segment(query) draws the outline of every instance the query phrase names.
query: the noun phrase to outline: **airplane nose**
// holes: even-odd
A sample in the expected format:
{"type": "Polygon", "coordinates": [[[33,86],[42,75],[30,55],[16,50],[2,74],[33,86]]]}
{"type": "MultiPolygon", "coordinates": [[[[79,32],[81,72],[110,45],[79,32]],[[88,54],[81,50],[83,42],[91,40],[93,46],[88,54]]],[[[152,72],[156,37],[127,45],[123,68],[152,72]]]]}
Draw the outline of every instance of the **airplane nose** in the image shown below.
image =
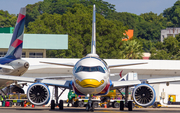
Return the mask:
{"type": "Polygon", "coordinates": [[[96,88],[100,86],[104,83],[104,80],[102,80],[99,82],[98,80],[94,79],[85,79],[81,81],[77,80],[76,79],[76,83],[82,87],[87,88],[96,88]]]}

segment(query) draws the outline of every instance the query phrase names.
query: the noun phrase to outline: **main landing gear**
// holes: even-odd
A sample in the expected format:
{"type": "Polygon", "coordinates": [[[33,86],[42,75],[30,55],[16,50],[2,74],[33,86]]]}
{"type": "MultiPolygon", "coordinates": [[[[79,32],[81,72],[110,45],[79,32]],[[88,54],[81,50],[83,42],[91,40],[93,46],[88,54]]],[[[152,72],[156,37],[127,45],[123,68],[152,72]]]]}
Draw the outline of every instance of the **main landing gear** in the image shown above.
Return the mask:
{"type": "Polygon", "coordinates": [[[60,100],[58,104],[58,100],[60,96],[61,96],[66,89],[63,89],[59,96],[58,95],[58,88],[59,87],[55,86],[55,96],[56,102],[55,104],[55,100],[51,100],[51,110],[54,110],[56,105],[57,106],[59,107],[59,110],[63,110],[63,100],[60,100]]]}
{"type": "Polygon", "coordinates": [[[125,106],[126,107],[128,108],[128,111],[132,111],[133,105],[133,101],[129,100],[131,101],[128,101],[128,91],[129,87],[125,87],[125,96],[123,95],[119,89],[117,89],[120,93],[121,94],[123,99],[124,99],[124,101],[120,101],[120,111],[123,111],[125,106]]]}
{"type": "MultiPolygon", "coordinates": [[[[128,111],[132,111],[133,106],[131,105],[133,105],[132,101],[128,101],[128,103],[126,107],[128,108],[128,111]]],[[[125,108],[124,102],[125,101],[120,101],[120,111],[124,111],[124,106],[125,108]]]]}

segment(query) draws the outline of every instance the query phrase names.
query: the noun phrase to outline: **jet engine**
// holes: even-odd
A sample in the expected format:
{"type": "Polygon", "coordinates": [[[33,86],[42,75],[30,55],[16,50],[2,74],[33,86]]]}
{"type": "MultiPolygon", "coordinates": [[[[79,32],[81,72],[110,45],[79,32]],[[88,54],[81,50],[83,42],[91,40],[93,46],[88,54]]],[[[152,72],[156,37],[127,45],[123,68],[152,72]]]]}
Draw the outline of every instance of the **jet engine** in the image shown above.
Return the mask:
{"type": "Polygon", "coordinates": [[[39,83],[35,83],[33,84],[28,88],[27,93],[27,97],[32,104],[37,105],[44,105],[48,103],[50,99],[50,93],[49,89],[45,84],[39,83]]]}
{"type": "Polygon", "coordinates": [[[143,107],[145,107],[153,105],[155,101],[156,97],[155,91],[153,87],[148,84],[141,84],[139,85],[138,85],[135,87],[132,95],[134,100],[136,103],[137,104],[143,107]]]}

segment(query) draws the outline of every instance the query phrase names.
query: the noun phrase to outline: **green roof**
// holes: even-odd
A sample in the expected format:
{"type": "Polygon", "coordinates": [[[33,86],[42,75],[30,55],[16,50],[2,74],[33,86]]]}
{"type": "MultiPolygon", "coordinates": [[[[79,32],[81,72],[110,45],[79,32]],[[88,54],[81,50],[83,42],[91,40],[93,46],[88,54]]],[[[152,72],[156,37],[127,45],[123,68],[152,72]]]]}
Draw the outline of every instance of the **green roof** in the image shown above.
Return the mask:
{"type": "MultiPolygon", "coordinates": [[[[24,34],[23,48],[26,49],[52,49],[50,50],[57,49],[55,50],[60,49],[68,49],[68,35],[56,34],[24,34]]],[[[10,41],[12,37],[12,34],[6,33],[7,34],[1,33],[0,34],[0,48],[9,48],[10,41]]]]}

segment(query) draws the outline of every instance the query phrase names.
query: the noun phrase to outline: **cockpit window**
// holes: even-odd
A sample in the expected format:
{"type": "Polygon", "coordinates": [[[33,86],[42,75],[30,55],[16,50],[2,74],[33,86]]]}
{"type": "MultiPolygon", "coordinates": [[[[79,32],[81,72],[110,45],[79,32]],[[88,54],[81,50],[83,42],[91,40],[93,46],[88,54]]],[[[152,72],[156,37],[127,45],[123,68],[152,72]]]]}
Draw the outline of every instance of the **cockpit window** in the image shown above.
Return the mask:
{"type": "Polygon", "coordinates": [[[100,66],[91,67],[79,66],[75,72],[76,73],[80,72],[80,71],[93,72],[100,72],[105,73],[104,69],[100,66]]]}

